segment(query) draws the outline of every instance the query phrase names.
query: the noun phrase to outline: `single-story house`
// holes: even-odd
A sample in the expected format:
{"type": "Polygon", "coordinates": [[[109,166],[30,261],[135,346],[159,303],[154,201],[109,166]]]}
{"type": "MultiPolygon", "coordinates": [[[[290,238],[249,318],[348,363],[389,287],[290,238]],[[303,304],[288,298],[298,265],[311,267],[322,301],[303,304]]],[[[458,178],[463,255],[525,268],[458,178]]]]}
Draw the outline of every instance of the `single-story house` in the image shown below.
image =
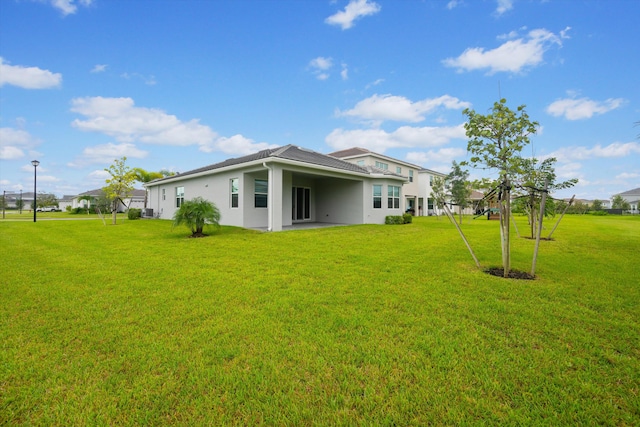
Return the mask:
{"type": "Polygon", "coordinates": [[[225,161],[149,182],[144,185],[149,195],[148,210],[153,210],[153,216],[169,220],[185,200],[201,197],[215,203],[221,213],[221,224],[278,231],[285,227],[300,223],[359,224],[383,224],[387,215],[401,215],[404,211],[401,201],[404,200],[403,185],[409,180],[403,175],[374,166],[362,166],[293,145],[287,145],[282,147],[264,150],[257,153],[225,161]]]}
{"type": "MultiPolygon", "coordinates": [[[[8,192],[4,191],[2,196],[4,199],[5,207],[8,209],[18,209],[21,200],[22,206],[22,210],[31,210],[33,205],[34,197],[34,192],[8,192]]],[[[38,193],[38,198],[45,197],[51,200],[55,200],[56,196],[53,194],[38,193]]]]}
{"type": "MultiPolygon", "coordinates": [[[[104,191],[101,189],[96,189],[81,193],[76,196],[64,196],[65,206],[71,206],[72,209],[79,208],[91,208],[91,201],[82,198],[88,196],[92,198],[96,201],[104,197],[104,191]]],[[[120,212],[124,212],[130,208],[134,208],[143,209],[144,207],[146,191],[141,189],[134,189],[130,196],[120,201],[117,211],[120,212]]]]}

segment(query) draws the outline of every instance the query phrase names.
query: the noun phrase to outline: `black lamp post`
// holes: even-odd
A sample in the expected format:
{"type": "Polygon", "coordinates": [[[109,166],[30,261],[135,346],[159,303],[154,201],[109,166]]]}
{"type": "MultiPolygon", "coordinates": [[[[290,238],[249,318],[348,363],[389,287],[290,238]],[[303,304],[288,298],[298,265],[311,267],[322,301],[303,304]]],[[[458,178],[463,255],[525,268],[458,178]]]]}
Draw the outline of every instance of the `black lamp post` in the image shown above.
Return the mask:
{"type": "Polygon", "coordinates": [[[36,192],[37,187],[36,186],[36,169],[40,162],[37,160],[32,160],[31,163],[34,167],[34,199],[32,207],[33,207],[34,211],[33,221],[36,222],[37,201],[36,192]]]}

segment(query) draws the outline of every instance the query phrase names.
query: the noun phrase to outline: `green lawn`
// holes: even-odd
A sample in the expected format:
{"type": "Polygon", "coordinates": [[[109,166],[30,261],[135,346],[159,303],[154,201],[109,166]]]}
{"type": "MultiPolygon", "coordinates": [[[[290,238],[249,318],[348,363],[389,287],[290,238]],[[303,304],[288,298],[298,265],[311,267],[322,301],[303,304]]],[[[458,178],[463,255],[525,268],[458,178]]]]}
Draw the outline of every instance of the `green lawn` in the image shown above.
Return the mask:
{"type": "MultiPolygon", "coordinates": [[[[227,227],[207,239],[186,239],[190,231],[159,220],[120,221],[115,227],[98,221],[0,221],[0,425],[460,425],[491,424],[532,425],[640,425],[640,217],[566,216],[551,241],[542,241],[535,280],[500,279],[477,270],[455,228],[446,219],[418,218],[409,225],[358,226],[266,233],[227,227]]],[[[500,264],[498,222],[466,219],[462,227],[485,268],[500,264]]],[[[513,268],[529,271],[534,241],[513,236],[513,268]]],[[[521,233],[527,228],[523,216],[517,218],[521,233]]]]}

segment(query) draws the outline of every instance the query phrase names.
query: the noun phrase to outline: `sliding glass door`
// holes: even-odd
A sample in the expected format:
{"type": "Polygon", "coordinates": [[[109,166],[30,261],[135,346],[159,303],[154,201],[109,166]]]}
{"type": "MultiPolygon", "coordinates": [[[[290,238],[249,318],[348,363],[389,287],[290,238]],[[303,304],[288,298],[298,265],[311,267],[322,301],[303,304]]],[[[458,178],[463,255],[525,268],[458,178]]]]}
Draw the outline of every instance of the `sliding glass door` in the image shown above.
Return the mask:
{"type": "Polygon", "coordinates": [[[302,187],[293,187],[292,192],[292,221],[299,221],[306,220],[310,219],[310,189],[302,187]]]}

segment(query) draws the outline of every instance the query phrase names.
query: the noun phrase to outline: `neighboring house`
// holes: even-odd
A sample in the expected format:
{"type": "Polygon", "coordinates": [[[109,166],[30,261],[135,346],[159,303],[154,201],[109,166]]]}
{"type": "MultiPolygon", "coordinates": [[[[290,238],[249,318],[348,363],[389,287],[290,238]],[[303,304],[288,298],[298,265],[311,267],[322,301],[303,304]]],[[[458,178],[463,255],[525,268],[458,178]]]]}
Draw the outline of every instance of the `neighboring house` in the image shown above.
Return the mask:
{"type": "Polygon", "coordinates": [[[292,145],[288,145],[233,159],[145,183],[145,187],[149,193],[148,208],[154,210],[154,216],[170,220],[183,201],[199,197],[214,202],[222,214],[220,224],[279,231],[288,226],[304,222],[339,224],[383,224],[387,215],[399,215],[403,213],[403,184],[408,181],[406,177],[389,170],[368,166],[361,166],[336,158],[292,145]]]}
{"type": "MultiPolygon", "coordinates": [[[[134,189],[131,196],[120,201],[117,211],[120,212],[124,212],[130,208],[144,209],[145,194],[145,190],[138,189],[134,189]]],[[[81,193],[76,196],[64,196],[67,197],[71,197],[71,208],[91,208],[91,202],[80,198],[84,196],[91,196],[96,200],[104,197],[104,193],[102,189],[96,189],[81,193]]]]}
{"type": "MultiPolygon", "coordinates": [[[[23,205],[23,210],[31,210],[34,198],[34,192],[25,192],[21,193],[17,192],[10,192],[12,193],[5,192],[4,195],[5,201],[5,205],[7,209],[16,209],[18,205],[18,202],[21,198],[23,205]]],[[[55,199],[55,194],[45,194],[45,196],[55,199]]],[[[37,193],[42,197],[43,193],[37,193]]]]}
{"type": "Polygon", "coordinates": [[[404,195],[401,206],[404,212],[411,212],[417,216],[422,216],[438,214],[440,213],[434,205],[431,195],[431,186],[434,177],[446,177],[446,174],[439,173],[410,163],[370,151],[363,148],[356,147],[331,153],[329,155],[363,167],[372,167],[388,171],[406,177],[407,181],[402,189],[404,195]]]}
{"type": "Polygon", "coordinates": [[[59,208],[63,211],[66,211],[68,206],[69,208],[73,207],[73,203],[74,199],[78,196],[70,195],[63,195],[62,199],[58,199],[58,204],[59,208]]]}
{"type": "Polygon", "coordinates": [[[639,213],[640,207],[640,188],[635,188],[637,189],[630,190],[622,193],[614,194],[612,198],[616,196],[621,196],[624,200],[630,204],[631,209],[630,209],[632,213],[639,213]]]}

